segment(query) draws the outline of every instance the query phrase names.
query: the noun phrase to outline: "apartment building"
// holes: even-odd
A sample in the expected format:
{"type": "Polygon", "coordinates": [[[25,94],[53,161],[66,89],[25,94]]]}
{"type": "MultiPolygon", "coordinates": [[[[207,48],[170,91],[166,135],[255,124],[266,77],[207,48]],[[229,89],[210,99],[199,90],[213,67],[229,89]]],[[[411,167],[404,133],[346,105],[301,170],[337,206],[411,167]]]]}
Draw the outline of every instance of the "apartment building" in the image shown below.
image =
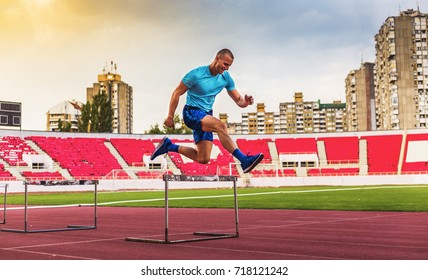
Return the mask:
{"type": "Polygon", "coordinates": [[[301,133],[336,132],[344,131],[345,108],[345,104],[340,101],[336,101],[324,104],[319,101],[304,101],[302,92],[297,92],[294,96],[294,102],[283,102],[279,104],[279,112],[266,112],[264,103],[257,103],[257,112],[249,112],[241,114],[241,123],[228,123],[226,114],[220,114],[220,120],[228,124],[228,129],[230,134],[258,134],[301,133]]]}
{"type": "Polygon", "coordinates": [[[113,133],[120,133],[133,134],[133,88],[121,80],[121,75],[116,73],[117,67],[112,61],[111,65],[104,68],[101,74],[98,75],[98,82],[94,83],[92,87],[87,88],[87,100],[91,102],[94,96],[101,91],[107,93],[111,101],[113,109],[113,133]]]}
{"type": "Polygon", "coordinates": [[[58,131],[59,121],[60,120],[65,123],[65,122],[69,123],[71,126],[70,132],[78,132],[78,121],[81,115],[81,110],[83,103],[73,100],[71,101],[63,101],[49,109],[47,113],[47,122],[46,126],[47,131],[58,131]]]}
{"type": "Polygon", "coordinates": [[[409,10],[400,12],[399,16],[388,17],[383,24],[375,37],[376,45],[376,58],[374,71],[375,79],[375,92],[376,122],[377,129],[384,130],[391,130],[421,128],[426,128],[428,123],[428,59],[427,28],[428,14],[422,13],[418,10],[409,10]]]}
{"type": "Polygon", "coordinates": [[[366,62],[367,63],[362,63],[359,69],[350,71],[345,80],[346,108],[345,131],[368,131],[376,129],[376,124],[374,84],[374,63],[366,62]]]}
{"type": "Polygon", "coordinates": [[[311,133],[334,132],[340,132],[344,131],[344,119],[346,115],[345,110],[345,104],[340,101],[333,101],[333,103],[321,103],[320,100],[316,101],[304,101],[302,92],[296,92],[294,96],[294,102],[286,102],[280,103],[280,124],[281,128],[280,133],[311,133]]]}
{"type": "Polygon", "coordinates": [[[241,125],[235,126],[237,128],[236,131],[237,134],[270,134],[279,133],[280,126],[279,125],[279,113],[271,112],[266,112],[264,103],[257,103],[257,112],[252,112],[242,113],[241,116],[242,120],[241,125]]]}

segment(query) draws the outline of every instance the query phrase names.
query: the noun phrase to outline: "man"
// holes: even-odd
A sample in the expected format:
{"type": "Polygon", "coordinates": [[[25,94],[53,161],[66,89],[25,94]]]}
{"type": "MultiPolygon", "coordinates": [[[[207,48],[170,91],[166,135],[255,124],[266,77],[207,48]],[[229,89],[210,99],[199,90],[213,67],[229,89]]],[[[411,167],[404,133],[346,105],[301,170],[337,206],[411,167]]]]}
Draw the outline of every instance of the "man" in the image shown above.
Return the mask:
{"type": "Polygon", "coordinates": [[[224,148],[240,161],[244,173],[250,172],[256,165],[262,161],[263,157],[262,153],[253,156],[245,155],[239,150],[234,142],[228,134],[226,124],[213,116],[212,108],[216,95],[226,88],[228,94],[239,107],[244,108],[254,103],[253,97],[248,95],[243,96],[236,90],[234,82],[227,70],[232,65],[234,58],[232,52],[228,49],[222,49],[217,54],[213,62],[209,65],[196,68],[187,73],[173,92],[170,100],[168,116],[164,123],[168,127],[173,128],[175,123],[173,119],[180,97],[187,92],[186,104],[183,109],[183,119],[186,125],[193,130],[194,141],[196,145],[196,149],[189,147],[173,144],[169,138],[165,137],[161,141],[156,148],[151,157],[151,161],[158,156],[170,152],[177,152],[199,163],[204,164],[209,163],[213,142],[213,131],[217,134],[224,148]]]}

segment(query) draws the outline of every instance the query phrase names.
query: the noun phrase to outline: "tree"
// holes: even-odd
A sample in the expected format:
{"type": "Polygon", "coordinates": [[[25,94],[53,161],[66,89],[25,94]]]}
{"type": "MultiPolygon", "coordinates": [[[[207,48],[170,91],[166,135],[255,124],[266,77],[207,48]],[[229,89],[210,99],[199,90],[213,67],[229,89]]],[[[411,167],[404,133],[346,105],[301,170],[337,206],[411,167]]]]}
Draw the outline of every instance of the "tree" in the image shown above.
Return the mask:
{"type": "Polygon", "coordinates": [[[161,131],[159,124],[155,123],[157,124],[151,126],[150,130],[145,132],[147,134],[192,134],[192,130],[187,127],[184,123],[184,121],[180,118],[178,114],[177,113],[174,117],[174,128],[170,128],[164,125],[163,124],[163,128],[161,131]]]}
{"type": "Polygon", "coordinates": [[[71,130],[71,126],[72,126],[70,122],[60,120],[62,119],[60,117],[58,120],[58,131],[61,132],[70,132],[71,130]]]}
{"type": "Polygon", "coordinates": [[[93,115],[97,115],[95,114],[98,113],[98,131],[96,132],[107,132],[111,133],[113,130],[113,110],[110,98],[106,95],[108,94],[102,93],[104,94],[99,94],[94,97],[94,101],[96,98],[99,104],[99,105],[95,112],[93,112],[93,115]]]}
{"type": "Polygon", "coordinates": [[[81,117],[79,121],[79,131],[84,132],[113,132],[113,110],[110,99],[104,91],[100,90],[98,94],[93,97],[92,104],[88,101],[82,108],[82,112],[81,117]]]}
{"type": "Polygon", "coordinates": [[[174,114],[174,124],[175,124],[173,128],[170,128],[164,125],[163,126],[165,134],[191,134],[192,132],[192,130],[190,129],[185,125],[183,119],[182,121],[177,113],[175,116],[174,114]]]}
{"type": "Polygon", "coordinates": [[[152,124],[150,130],[147,132],[146,130],[146,134],[164,134],[164,132],[160,129],[159,124],[156,123],[154,126],[152,124]]]}
{"type": "Polygon", "coordinates": [[[81,115],[78,121],[78,131],[81,132],[89,132],[89,130],[91,110],[90,111],[91,106],[88,100],[86,104],[82,106],[81,113],[81,115]]]}

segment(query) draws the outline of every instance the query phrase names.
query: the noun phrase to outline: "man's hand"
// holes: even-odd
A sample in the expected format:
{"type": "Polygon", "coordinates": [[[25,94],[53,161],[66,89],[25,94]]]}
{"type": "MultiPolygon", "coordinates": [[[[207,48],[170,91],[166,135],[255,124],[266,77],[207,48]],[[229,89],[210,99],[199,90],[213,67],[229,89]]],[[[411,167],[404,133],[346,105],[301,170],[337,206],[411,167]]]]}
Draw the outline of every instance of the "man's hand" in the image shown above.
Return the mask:
{"type": "Polygon", "coordinates": [[[248,105],[252,105],[254,102],[254,98],[250,95],[248,95],[246,94],[244,98],[248,105]]]}
{"type": "Polygon", "coordinates": [[[164,125],[170,128],[174,128],[174,122],[173,117],[167,117],[164,122],[164,125]]]}
{"type": "Polygon", "coordinates": [[[239,107],[244,108],[254,103],[254,99],[253,96],[245,94],[243,97],[236,89],[232,89],[234,90],[227,91],[229,95],[235,102],[239,107]]]}

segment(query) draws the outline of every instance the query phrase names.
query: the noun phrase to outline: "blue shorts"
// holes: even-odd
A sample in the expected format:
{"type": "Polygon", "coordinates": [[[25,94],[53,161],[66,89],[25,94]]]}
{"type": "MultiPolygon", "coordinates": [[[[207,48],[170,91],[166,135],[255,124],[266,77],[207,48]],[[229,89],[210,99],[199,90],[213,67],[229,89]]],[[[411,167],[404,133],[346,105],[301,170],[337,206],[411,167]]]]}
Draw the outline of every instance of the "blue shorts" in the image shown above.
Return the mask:
{"type": "Polygon", "coordinates": [[[185,105],[183,109],[183,118],[185,125],[193,130],[193,134],[194,140],[196,144],[200,141],[203,140],[213,141],[213,133],[211,132],[206,132],[202,130],[202,126],[201,121],[204,117],[208,115],[212,116],[213,113],[212,110],[208,113],[196,107],[185,105]]]}

